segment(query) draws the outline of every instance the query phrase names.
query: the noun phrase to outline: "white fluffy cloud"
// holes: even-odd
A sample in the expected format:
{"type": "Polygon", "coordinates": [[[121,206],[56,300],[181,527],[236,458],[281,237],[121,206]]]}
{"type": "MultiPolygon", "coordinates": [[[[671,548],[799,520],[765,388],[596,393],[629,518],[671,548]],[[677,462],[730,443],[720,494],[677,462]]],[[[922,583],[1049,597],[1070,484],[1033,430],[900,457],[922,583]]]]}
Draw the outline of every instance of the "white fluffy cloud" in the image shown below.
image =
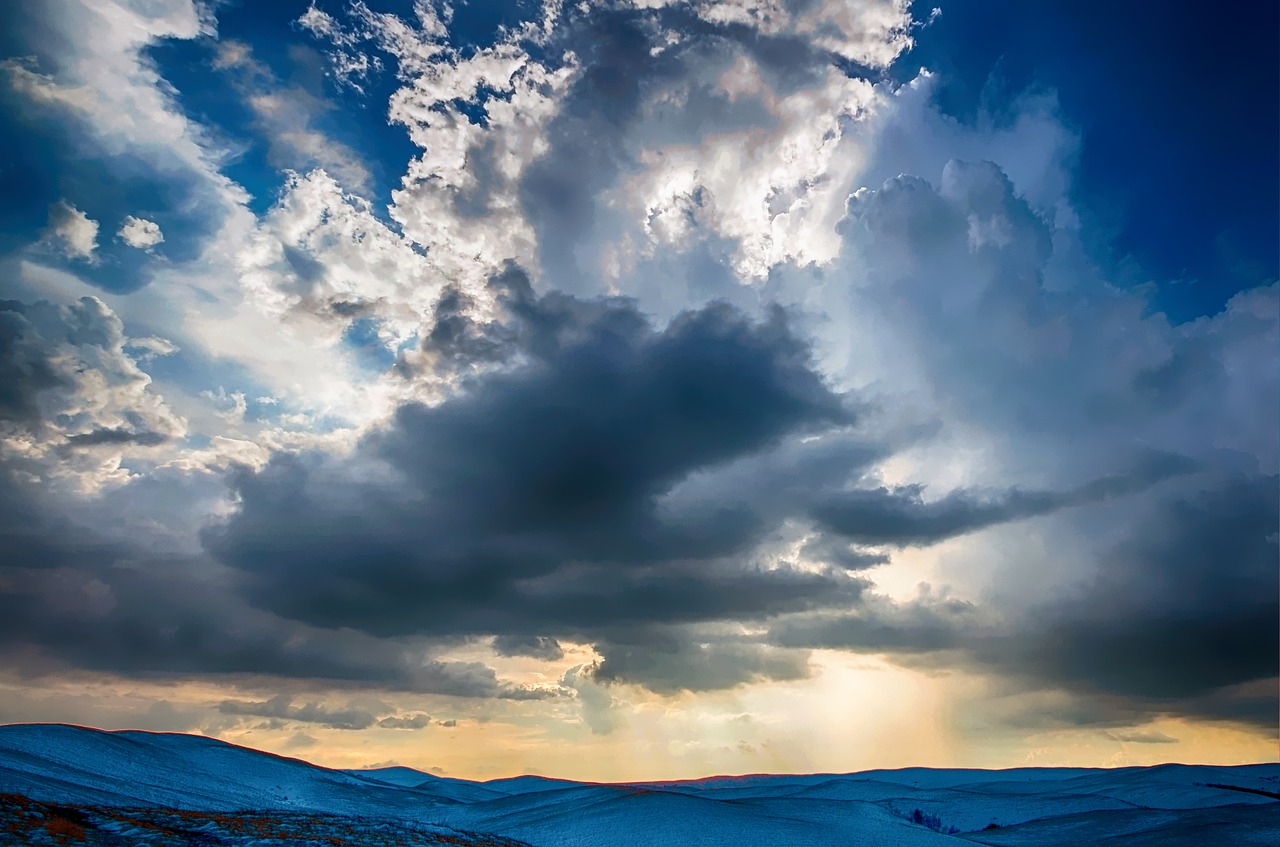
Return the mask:
{"type": "Polygon", "coordinates": [[[87,214],[65,200],[61,200],[50,206],[48,223],[45,232],[45,238],[54,243],[70,258],[93,262],[97,261],[96,251],[98,234],[100,227],[99,222],[89,218],[87,214]]]}
{"type": "Polygon", "coordinates": [[[635,5],[642,8],[687,5],[700,17],[710,23],[746,26],[768,36],[790,36],[871,68],[886,68],[905,50],[911,46],[910,28],[912,21],[909,0],[817,0],[813,2],[798,0],[636,0],[635,5]]]}
{"type": "Polygon", "coordinates": [[[325,171],[317,170],[305,175],[290,174],[278,201],[261,221],[251,241],[240,251],[237,262],[242,284],[252,300],[283,319],[322,319],[332,334],[323,341],[336,344],[348,323],[359,318],[375,319],[387,346],[393,350],[416,333],[432,308],[446,279],[426,256],[414,250],[411,242],[376,218],[367,202],[345,192],[325,171]]]}
{"type": "Polygon", "coordinates": [[[219,170],[227,154],[176,102],[173,90],[142,52],[153,41],[164,38],[189,39],[213,33],[213,21],[203,6],[187,0],[161,0],[143,5],[113,0],[86,2],[82,0],[53,0],[42,5],[40,18],[58,58],[56,71],[10,60],[2,64],[14,89],[34,101],[61,108],[86,120],[91,132],[80,138],[87,151],[142,155],[158,166],[185,169],[202,175],[222,202],[237,203],[247,195],[219,170]]]}
{"type": "Polygon", "coordinates": [[[884,95],[871,84],[831,69],[812,86],[782,93],[776,92],[750,57],[739,55],[715,83],[730,101],[757,99],[763,108],[761,125],[705,132],[701,137],[641,149],[634,155],[643,168],[621,186],[611,201],[618,205],[635,202],[634,213],[650,243],[649,249],[686,247],[698,226],[735,244],[732,259],[734,271],[745,280],[763,279],[774,266],[787,261],[803,264],[830,262],[840,250],[835,225],[844,214],[844,203],[863,164],[864,152],[847,130],[853,122],[864,120],[884,95]]]}
{"type": "Polygon", "coordinates": [[[128,246],[138,249],[148,250],[164,241],[164,236],[158,224],[153,221],[129,215],[124,220],[117,234],[128,246]]]}

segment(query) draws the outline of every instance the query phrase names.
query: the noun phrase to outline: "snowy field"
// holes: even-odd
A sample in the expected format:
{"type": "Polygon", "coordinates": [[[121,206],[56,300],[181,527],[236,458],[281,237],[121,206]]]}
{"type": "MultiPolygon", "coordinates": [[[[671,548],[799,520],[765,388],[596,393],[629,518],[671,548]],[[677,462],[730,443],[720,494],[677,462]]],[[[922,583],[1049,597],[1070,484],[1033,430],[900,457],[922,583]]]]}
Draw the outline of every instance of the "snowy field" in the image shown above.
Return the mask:
{"type": "Polygon", "coordinates": [[[909,769],[848,774],[730,776],[678,782],[594,785],[528,776],[482,782],[444,778],[402,767],[363,771],[332,770],[198,736],[127,731],[115,732],[48,724],[0,726],[0,845],[248,845],[323,844],[341,847],[453,844],[474,847],[567,847],[700,845],[732,847],[819,845],[910,847],[933,845],[1280,845],[1280,764],[1216,767],[1181,765],[1116,769],[1040,768],[997,771],[909,769]]]}

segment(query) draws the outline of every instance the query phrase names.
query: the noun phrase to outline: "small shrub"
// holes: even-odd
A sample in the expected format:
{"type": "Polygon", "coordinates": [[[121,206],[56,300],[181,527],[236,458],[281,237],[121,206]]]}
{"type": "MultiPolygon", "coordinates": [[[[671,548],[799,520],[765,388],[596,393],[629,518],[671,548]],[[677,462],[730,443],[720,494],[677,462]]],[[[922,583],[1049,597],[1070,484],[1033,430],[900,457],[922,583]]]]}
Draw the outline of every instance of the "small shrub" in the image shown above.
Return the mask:
{"type": "Polygon", "coordinates": [[[924,826],[935,831],[941,831],[942,827],[941,819],[939,815],[927,813],[916,807],[910,814],[910,820],[915,824],[924,826]]]}

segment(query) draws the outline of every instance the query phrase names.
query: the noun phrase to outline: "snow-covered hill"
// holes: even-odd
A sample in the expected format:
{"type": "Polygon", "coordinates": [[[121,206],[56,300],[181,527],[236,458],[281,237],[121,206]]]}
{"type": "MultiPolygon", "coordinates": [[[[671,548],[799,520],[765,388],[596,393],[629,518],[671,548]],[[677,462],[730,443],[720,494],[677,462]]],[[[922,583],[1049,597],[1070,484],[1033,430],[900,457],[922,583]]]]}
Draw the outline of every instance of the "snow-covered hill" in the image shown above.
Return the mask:
{"type": "Polygon", "coordinates": [[[993,771],[911,769],[844,774],[731,776],[630,785],[579,783],[530,775],[478,783],[401,767],[341,772],[199,736],[131,731],[111,732],[54,724],[0,726],[0,845],[81,844],[192,844],[267,845],[309,842],[368,847],[385,843],[486,845],[526,843],[535,847],[718,845],[741,847],[832,844],[902,847],[972,844],[1006,845],[1157,844],[1280,844],[1280,764],[1222,767],[1177,765],[1109,770],[1064,768],[993,771]]]}

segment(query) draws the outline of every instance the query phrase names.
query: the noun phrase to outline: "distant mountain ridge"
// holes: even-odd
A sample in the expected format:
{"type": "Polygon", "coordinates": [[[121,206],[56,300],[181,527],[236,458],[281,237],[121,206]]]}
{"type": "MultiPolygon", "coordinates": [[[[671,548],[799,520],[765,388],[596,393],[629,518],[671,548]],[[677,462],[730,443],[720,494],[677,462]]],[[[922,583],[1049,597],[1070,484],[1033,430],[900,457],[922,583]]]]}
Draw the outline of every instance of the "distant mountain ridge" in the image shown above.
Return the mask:
{"type": "Polygon", "coordinates": [[[624,784],[581,783],[530,775],[476,782],[399,767],[358,770],[335,770],[201,736],[137,731],[106,731],[60,724],[20,724],[0,729],[0,813],[48,826],[52,819],[66,820],[65,831],[84,835],[77,843],[23,831],[23,841],[0,825],[0,844],[297,844],[298,832],[322,832],[330,844],[377,845],[373,833],[393,833],[407,844],[528,844],[537,847],[569,847],[697,845],[744,847],[823,844],[914,847],[967,843],[998,845],[1082,845],[1106,838],[1109,844],[1280,844],[1280,764],[1231,766],[1165,765],[1146,768],[1021,768],[998,771],[912,768],[845,774],[760,774],[624,784]],[[147,841],[163,823],[168,840],[147,841]],[[256,840],[234,840],[251,829],[256,840]],[[128,829],[130,841],[111,840],[128,829]],[[262,833],[283,832],[277,842],[262,833]]]}

